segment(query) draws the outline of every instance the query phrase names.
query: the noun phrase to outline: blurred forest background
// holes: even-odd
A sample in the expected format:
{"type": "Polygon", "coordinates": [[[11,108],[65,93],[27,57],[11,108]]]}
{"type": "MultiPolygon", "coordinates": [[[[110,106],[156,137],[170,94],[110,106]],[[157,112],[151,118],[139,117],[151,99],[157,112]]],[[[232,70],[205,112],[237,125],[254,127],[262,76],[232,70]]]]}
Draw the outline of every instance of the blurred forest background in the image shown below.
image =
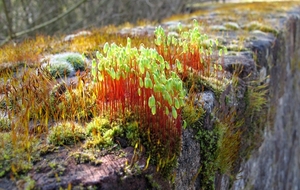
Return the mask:
{"type": "Polygon", "coordinates": [[[187,4],[203,2],[206,0],[0,0],[0,45],[12,39],[16,40],[31,36],[38,34],[52,35],[57,34],[68,34],[80,29],[80,30],[112,24],[117,25],[127,22],[134,23],[141,20],[158,21],[171,15],[188,11],[187,4]]]}

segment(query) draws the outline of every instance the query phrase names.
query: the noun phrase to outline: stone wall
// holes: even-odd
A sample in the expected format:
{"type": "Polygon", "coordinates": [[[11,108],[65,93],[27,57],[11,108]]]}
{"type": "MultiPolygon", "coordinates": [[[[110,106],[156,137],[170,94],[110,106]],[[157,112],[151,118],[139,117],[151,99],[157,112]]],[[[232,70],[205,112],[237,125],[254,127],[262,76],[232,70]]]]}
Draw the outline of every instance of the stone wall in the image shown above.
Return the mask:
{"type": "MultiPolygon", "coordinates": [[[[244,10],[245,4],[237,4],[227,9],[221,8],[210,8],[209,14],[204,13],[193,17],[199,20],[203,20],[210,25],[210,29],[218,32],[210,34],[216,38],[221,37],[229,47],[237,39],[246,35],[239,51],[232,50],[231,55],[225,56],[225,64],[226,70],[232,73],[232,65],[243,65],[243,70],[241,73],[240,79],[246,84],[250,81],[263,81],[267,77],[266,81],[269,85],[268,103],[261,133],[262,141],[256,149],[252,150],[250,156],[240,158],[235,169],[234,175],[230,176],[216,172],[214,189],[300,189],[300,144],[299,140],[300,128],[299,120],[300,114],[300,11],[299,4],[294,4],[284,5],[280,8],[286,6],[283,10],[279,11],[278,4],[265,4],[249,5],[249,9],[244,10]],[[224,22],[233,18],[227,14],[228,10],[237,13],[236,18],[231,24],[237,26],[236,30],[230,30],[224,22]],[[268,27],[261,26],[254,26],[255,23],[263,23],[268,25],[268,27]],[[272,6],[275,10],[270,10],[272,6]]],[[[179,161],[175,183],[175,189],[203,189],[199,170],[201,160],[200,147],[199,142],[195,138],[197,130],[190,128],[183,131],[182,139],[183,137],[182,151],[179,161]]],[[[239,99],[236,93],[235,100],[238,110],[245,110],[247,106],[243,98],[239,99]]],[[[240,96],[245,96],[244,92],[248,85],[239,85],[240,96]]],[[[204,122],[204,126],[211,127],[211,122],[204,122]]],[[[249,127],[252,123],[248,123],[243,127],[249,127]]],[[[246,117],[244,122],[251,122],[246,117]]],[[[257,133],[261,132],[257,129],[257,133]]]]}
{"type": "Polygon", "coordinates": [[[269,58],[272,60],[269,65],[270,75],[270,107],[268,117],[266,120],[266,127],[264,133],[264,140],[260,148],[241,166],[240,171],[232,188],[233,189],[300,189],[300,140],[299,142],[300,128],[299,120],[300,112],[300,29],[299,9],[289,16],[275,42],[276,44],[271,53],[265,55],[267,59],[269,58]]]}

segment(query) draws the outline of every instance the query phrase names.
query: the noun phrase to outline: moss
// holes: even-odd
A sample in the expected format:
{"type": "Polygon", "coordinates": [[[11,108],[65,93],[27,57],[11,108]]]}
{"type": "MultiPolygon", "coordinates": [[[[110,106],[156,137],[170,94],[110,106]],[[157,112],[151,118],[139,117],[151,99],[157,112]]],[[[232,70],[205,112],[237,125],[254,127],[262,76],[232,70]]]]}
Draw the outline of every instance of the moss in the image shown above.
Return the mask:
{"type": "Polygon", "coordinates": [[[85,131],[82,126],[74,122],[61,122],[63,123],[59,123],[54,126],[49,130],[48,141],[50,144],[59,145],[70,145],[80,141],[86,138],[86,134],[85,131]]]}
{"type": "Polygon", "coordinates": [[[249,31],[258,30],[262,31],[263,32],[270,33],[274,33],[272,34],[277,35],[278,33],[278,31],[272,27],[265,24],[259,23],[261,22],[254,21],[252,22],[251,22],[244,26],[243,29],[245,29],[249,31]]]}
{"type": "Polygon", "coordinates": [[[227,46],[226,46],[228,51],[234,51],[231,53],[235,52],[248,51],[249,51],[249,49],[244,47],[242,46],[244,45],[231,44],[227,46]]]}
{"type": "Polygon", "coordinates": [[[52,61],[48,64],[44,64],[43,67],[44,68],[48,71],[53,78],[63,78],[65,76],[73,76],[75,72],[75,71],[73,67],[69,62],[65,61],[58,61],[54,60],[56,61],[52,61]]]}
{"type": "Polygon", "coordinates": [[[225,78],[219,79],[216,77],[208,77],[200,76],[200,78],[199,83],[204,85],[207,88],[211,89],[216,95],[220,95],[226,88],[227,86],[230,82],[231,81],[225,78]]]}
{"type": "Polygon", "coordinates": [[[196,139],[198,139],[200,143],[201,166],[201,170],[199,174],[200,177],[202,182],[201,186],[205,189],[214,189],[214,177],[216,169],[215,166],[215,162],[217,155],[216,153],[218,146],[217,147],[219,137],[217,132],[216,129],[211,131],[207,130],[202,127],[200,127],[196,136],[196,139]]]}
{"type": "Polygon", "coordinates": [[[52,77],[57,78],[61,78],[65,76],[67,76],[69,77],[74,75],[76,71],[82,71],[85,69],[85,65],[84,61],[82,57],[79,53],[73,53],[69,52],[67,53],[63,53],[54,55],[50,58],[49,63],[45,63],[41,66],[44,68],[49,72],[52,77]]]}
{"type": "Polygon", "coordinates": [[[71,63],[74,68],[75,71],[83,71],[85,69],[85,65],[84,61],[82,57],[83,56],[77,53],[69,53],[64,56],[68,57],[66,59],[67,62],[71,63]]]}
{"type": "Polygon", "coordinates": [[[194,106],[194,102],[192,101],[187,103],[186,104],[182,109],[182,113],[185,123],[186,121],[186,126],[190,126],[196,122],[199,121],[201,122],[202,119],[205,114],[205,109],[204,111],[203,107],[194,106]]]}
{"type": "Polygon", "coordinates": [[[242,157],[247,159],[253,150],[259,147],[263,139],[263,130],[265,126],[265,120],[267,113],[267,107],[268,101],[267,97],[269,92],[267,84],[262,84],[258,81],[254,81],[249,84],[245,96],[245,101],[247,106],[245,113],[245,123],[247,124],[242,135],[242,142],[243,149],[240,153],[242,157]]]}
{"type": "Polygon", "coordinates": [[[115,144],[114,139],[114,138],[118,136],[122,136],[124,131],[123,127],[118,123],[111,123],[108,119],[98,116],[100,117],[95,117],[91,122],[87,124],[86,131],[87,129],[88,138],[85,143],[84,146],[86,148],[97,148],[95,147],[102,148],[107,148],[115,144]]]}
{"type": "Polygon", "coordinates": [[[88,123],[86,127],[87,135],[92,135],[96,136],[98,134],[102,134],[107,131],[107,130],[112,128],[109,120],[105,118],[101,117],[96,117],[89,123],[88,123]]]}
{"type": "MultiPolygon", "coordinates": [[[[140,147],[145,146],[147,150],[147,155],[151,162],[157,166],[157,170],[169,177],[176,164],[180,149],[180,140],[160,141],[165,139],[160,130],[153,132],[145,124],[135,119],[114,124],[106,119],[96,117],[88,125],[86,130],[74,123],[65,122],[52,127],[49,132],[48,141],[56,145],[73,144],[82,140],[88,135],[85,146],[89,148],[105,148],[113,146],[115,136],[121,136],[127,139],[130,145],[140,147]]],[[[216,122],[213,130],[204,129],[201,122],[205,113],[202,107],[196,108],[192,99],[187,105],[183,107],[182,114],[189,126],[194,123],[198,131],[197,137],[201,145],[202,167],[198,170],[205,189],[213,188],[213,179],[215,171],[219,170],[223,173],[230,173],[237,154],[236,150],[239,145],[241,132],[235,128],[240,124],[236,121],[232,122],[230,118],[213,118],[216,122]]],[[[1,101],[1,108],[5,109],[9,107],[16,113],[24,106],[35,114],[43,115],[47,124],[48,119],[58,120],[75,120],[80,121],[84,118],[85,122],[98,115],[96,101],[95,88],[86,89],[87,84],[92,87],[92,83],[81,83],[74,89],[64,84],[54,88],[51,94],[52,109],[50,116],[39,114],[50,110],[38,107],[40,102],[36,102],[30,108],[25,102],[30,102],[44,98],[44,87],[39,82],[32,87],[32,80],[25,85],[17,83],[13,85],[18,96],[9,97],[9,101],[1,101]],[[33,90],[37,85],[40,92],[39,96],[30,96],[21,89],[29,89],[29,92],[38,92],[33,90]],[[20,101],[25,96],[26,101],[20,101]]],[[[114,42],[124,47],[127,38],[113,33],[119,29],[110,27],[99,30],[94,30],[90,36],[79,37],[68,43],[55,42],[55,48],[51,51],[46,42],[53,40],[38,36],[35,41],[31,40],[17,45],[9,45],[1,49],[0,63],[9,62],[37,62],[38,55],[68,50],[73,51],[84,52],[91,58],[95,57],[93,52],[97,50],[102,51],[102,47],[105,42],[114,42]]],[[[10,128],[6,121],[0,120],[0,148],[2,155],[0,155],[0,177],[6,175],[10,170],[14,173],[28,170],[31,166],[31,157],[34,142],[29,141],[29,136],[24,137],[19,132],[9,133],[10,128]]],[[[248,136],[243,136],[245,141],[254,141],[260,134],[262,119],[262,114],[266,101],[266,93],[263,88],[250,86],[246,92],[247,110],[245,116],[250,124],[248,136]]],[[[51,60],[48,67],[50,74],[55,78],[72,75],[78,70],[83,71],[85,66],[80,54],[64,54],[51,60]]],[[[201,78],[196,82],[199,88],[198,92],[205,89],[209,89],[221,95],[228,83],[233,81],[219,79],[215,76],[207,76],[201,78]]],[[[240,11],[251,10],[263,11],[270,9],[269,3],[236,4],[240,11]]],[[[244,28],[249,31],[259,30],[276,34],[276,30],[267,24],[252,22],[244,28]]],[[[78,163],[89,162],[96,164],[95,155],[83,152],[72,155],[78,163]]],[[[154,48],[153,38],[133,37],[131,41],[132,47],[139,47],[142,41],[146,47],[154,48]]],[[[227,12],[229,16],[235,13],[230,5],[225,5],[216,9],[227,12]]],[[[276,9],[283,9],[291,4],[281,2],[274,4],[276,9]]],[[[231,50],[244,51],[244,47],[233,43],[231,50]]],[[[238,29],[235,25],[226,23],[225,26],[234,30],[238,29]]],[[[53,147],[40,151],[44,154],[53,151],[53,147]]],[[[28,119],[20,119],[20,123],[28,123],[28,119]]],[[[255,14],[250,18],[261,17],[261,14],[255,14]]],[[[47,85],[53,81],[45,81],[47,85]]],[[[175,134],[167,133],[168,137],[175,134]]],[[[152,183],[151,175],[148,182],[152,183]]],[[[83,82],[82,77],[78,81],[83,82]]],[[[30,117],[31,121],[36,118],[30,117]]],[[[231,102],[227,97],[226,101],[231,102]]],[[[154,188],[158,187],[153,183],[154,188]]],[[[244,38],[239,41],[244,42],[244,38]]],[[[191,94],[196,92],[191,90],[191,94]]],[[[48,106],[47,101],[44,106],[48,106]]]]}
{"type": "Polygon", "coordinates": [[[33,179],[28,175],[29,176],[25,176],[20,179],[25,182],[23,188],[25,190],[31,190],[35,188],[35,180],[33,179]]]}
{"type": "Polygon", "coordinates": [[[228,22],[224,23],[224,26],[229,29],[233,30],[237,30],[240,29],[239,25],[237,23],[231,22],[228,22]]]}
{"type": "Polygon", "coordinates": [[[38,144],[39,142],[37,138],[35,137],[30,138],[25,136],[24,134],[20,134],[14,137],[12,132],[0,132],[0,153],[1,151],[0,158],[0,177],[4,176],[9,172],[16,176],[19,174],[24,173],[31,169],[33,164],[33,161],[37,160],[38,156],[38,144]]]}
{"type": "Polygon", "coordinates": [[[72,152],[69,156],[73,157],[77,163],[77,164],[90,163],[91,163],[91,164],[96,166],[101,164],[103,162],[95,156],[96,155],[90,152],[72,152]]]}
{"type": "Polygon", "coordinates": [[[215,127],[219,137],[217,146],[215,164],[215,168],[223,174],[227,174],[229,175],[232,173],[233,167],[237,160],[239,156],[239,150],[241,142],[241,136],[242,132],[238,128],[241,126],[242,122],[232,122],[228,121],[224,118],[222,122],[216,122],[215,127]]]}
{"type": "Polygon", "coordinates": [[[166,143],[161,143],[159,137],[155,136],[158,134],[150,133],[150,131],[144,132],[146,131],[140,131],[141,137],[140,135],[141,140],[140,144],[142,144],[143,145],[141,147],[145,148],[146,152],[147,159],[146,168],[148,167],[148,164],[152,164],[152,165],[156,166],[156,171],[160,173],[163,177],[169,180],[172,178],[172,175],[178,163],[177,164],[177,159],[180,153],[180,139],[178,139],[174,138],[173,144],[167,141],[166,143]]]}

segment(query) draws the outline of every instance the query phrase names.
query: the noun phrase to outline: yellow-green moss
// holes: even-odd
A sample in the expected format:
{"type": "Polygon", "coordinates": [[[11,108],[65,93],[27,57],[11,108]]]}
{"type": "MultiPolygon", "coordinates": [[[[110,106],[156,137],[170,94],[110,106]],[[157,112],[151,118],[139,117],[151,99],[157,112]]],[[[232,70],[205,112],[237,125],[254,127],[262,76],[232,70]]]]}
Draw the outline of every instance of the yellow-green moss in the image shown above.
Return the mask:
{"type": "Polygon", "coordinates": [[[277,35],[278,33],[278,32],[274,27],[266,25],[256,21],[252,21],[254,22],[251,22],[244,26],[243,29],[245,29],[249,31],[259,30],[263,32],[270,33],[274,33],[272,34],[277,35]]]}
{"type": "Polygon", "coordinates": [[[99,166],[102,162],[100,158],[99,160],[95,155],[94,153],[90,152],[73,152],[68,155],[72,157],[73,157],[78,164],[89,163],[90,163],[97,166],[98,164],[99,166]]]}
{"type": "Polygon", "coordinates": [[[74,122],[70,122],[66,121],[68,122],[62,122],[55,125],[50,128],[48,136],[48,141],[50,144],[59,145],[71,145],[81,141],[82,140],[86,138],[86,133],[83,127],[80,125],[74,122]]]}
{"type": "Polygon", "coordinates": [[[29,139],[30,138],[25,135],[14,136],[12,132],[1,132],[0,135],[0,153],[1,151],[0,158],[0,177],[2,177],[8,173],[10,171],[13,175],[17,175],[22,172],[25,172],[32,168],[32,161],[36,160],[38,156],[38,139],[34,137],[29,139]]]}

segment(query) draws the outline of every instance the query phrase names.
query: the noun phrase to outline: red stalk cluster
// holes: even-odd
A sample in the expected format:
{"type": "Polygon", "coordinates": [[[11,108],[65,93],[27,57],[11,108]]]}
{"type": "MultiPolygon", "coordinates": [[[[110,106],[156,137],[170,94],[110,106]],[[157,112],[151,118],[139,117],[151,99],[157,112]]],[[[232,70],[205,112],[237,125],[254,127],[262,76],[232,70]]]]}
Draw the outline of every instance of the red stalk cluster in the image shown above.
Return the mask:
{"type": "Polygon", "coordinates": [[[184,52],[182,48],[169,46],[165,47],[163,44],[159,46],[155,46],[159,54],[163,57],[165,61],[169,62],[172,68],[174,68],[175,67],[176,59],[182,64],[183,70],[181,74],[183,78],[187,77],[191,69],[204,76],[209,76],[211,71],[211,57],[206,53],[208,52],[201,52],[199,51],[199,47],[195,46],[188,47],[188,51],[184,52]]]}
{"type": "MultiPolygon", "coordinates": [[[[103,80],[97,82],[97,103],[102,113],[109,114],[110,118],[112,119],[119,115],[125,115],[126,110],[127,111],[133,112],[137,117],[140,123],[141,131],[146,132],[151,132],[148,136],[148,141],[155,143],[160,143],[164,145],[169,145],[169,154],[174,154],[174,150],[172,149],[179,141],[181,133],[181,118],[180,109],[177,110],[178,116],[175,120],[171,113],[171,107],[168,102],[162,96],[161,92],[154,92],[153,88],[140,87],[139,80],[145,78],[145,73],[142,75],[138,75],[136,63],[135,65],[131,62],[136,61],[132,59],[129,65],[131,72],[121,74],[120,78],[112,78],[110,74],[105,70],[99,71],[97,72],[103,76],[103,80]],[[152,114],[151,109],[148,104],[148,101],[151,96],[155,97],[156,102],[160,102],[160,105],[156,104],[156,114],[152,114]],[[166,115],[166,106],[170,113],[166,115]]],[[[116,64],[114,70],[119,69],[119,65],[116,64]]],[[[154,78],[150,78],[153,82],[154,78]]]]}

